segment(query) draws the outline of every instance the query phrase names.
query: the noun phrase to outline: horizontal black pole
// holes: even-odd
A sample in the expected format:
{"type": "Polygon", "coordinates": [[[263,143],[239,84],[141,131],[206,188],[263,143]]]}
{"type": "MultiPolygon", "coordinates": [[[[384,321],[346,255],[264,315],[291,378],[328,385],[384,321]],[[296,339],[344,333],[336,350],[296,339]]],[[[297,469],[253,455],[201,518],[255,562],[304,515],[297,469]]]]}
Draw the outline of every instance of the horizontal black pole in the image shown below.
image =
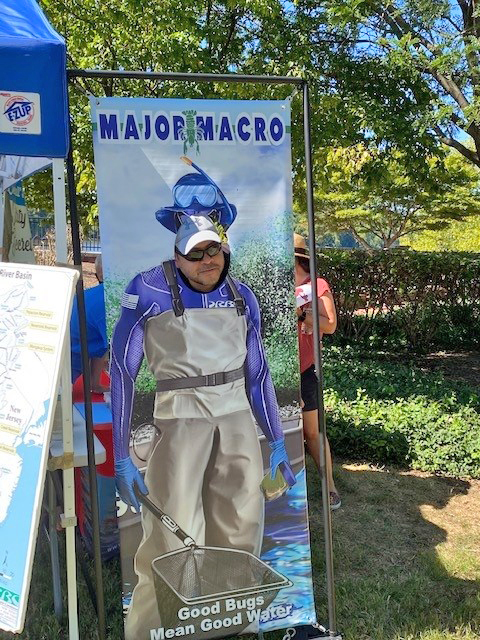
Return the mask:
{"type": "Polygon", "coordinates": [[[210,82],[278,84],[286,84],[301,85],[305,82],[304,78],[283,76],[265,76],[232,74],[198,73],[162,72],[134,71],[112,70],[96,70],[68,69],[67,74],[68,78],[78,78],[82,77],[93,78],[106,78],[156,80],[181,81],[210,82]]]}

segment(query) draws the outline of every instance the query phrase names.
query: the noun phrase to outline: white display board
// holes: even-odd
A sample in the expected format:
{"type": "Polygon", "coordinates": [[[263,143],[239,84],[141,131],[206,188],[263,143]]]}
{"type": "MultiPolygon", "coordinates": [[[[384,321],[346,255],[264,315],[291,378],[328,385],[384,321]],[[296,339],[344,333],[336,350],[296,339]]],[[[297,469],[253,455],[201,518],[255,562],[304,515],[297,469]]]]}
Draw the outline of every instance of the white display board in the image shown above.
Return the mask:
{"type": "Polygon", "coordinates": [[[0,629],[18,633],[23,630],[35,546],[40,515],[50,436],[58,390],[63,351],[65,346],[65,333],[69,322],[74,289],[78,274],[74,269],[54,267],[0,263],[0,629]]]}

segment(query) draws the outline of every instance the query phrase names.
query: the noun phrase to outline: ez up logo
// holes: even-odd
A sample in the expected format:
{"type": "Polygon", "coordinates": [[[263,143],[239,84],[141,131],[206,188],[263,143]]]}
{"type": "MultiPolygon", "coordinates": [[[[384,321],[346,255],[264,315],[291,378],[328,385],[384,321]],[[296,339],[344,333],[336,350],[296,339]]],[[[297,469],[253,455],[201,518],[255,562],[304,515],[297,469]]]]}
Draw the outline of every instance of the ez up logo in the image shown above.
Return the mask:
{"type": "Polygon", "coordinates": [[[36,93],[0,91],[0,132],[5,133],[20,133],[37,134],[41,133],[40,104],[40,95],[36,93]]]}
{"type": "Polygon", "coordinates": [[[28,125],[32,120],[34,116],[34,108],[33,103],[22,96],[14,96],[6,101],[4,114],[10,122],[12,122],[18,126],[28,125]]]}

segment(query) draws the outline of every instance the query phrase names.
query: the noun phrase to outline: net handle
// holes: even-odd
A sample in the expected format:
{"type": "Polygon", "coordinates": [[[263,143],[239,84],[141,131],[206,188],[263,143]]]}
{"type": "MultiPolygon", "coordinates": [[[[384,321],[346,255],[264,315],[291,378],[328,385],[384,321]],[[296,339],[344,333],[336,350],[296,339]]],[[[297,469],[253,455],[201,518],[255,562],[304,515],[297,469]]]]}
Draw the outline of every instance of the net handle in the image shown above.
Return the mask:
{"type": "Polygon", "coordinates": [[[180,527],[171,517],[166,514],[157,506],[144,494],[139,491],[137,486],[134,484],[134,492],[140,503],[158,519],[159,519],[166,528],[170,531],[187,547],[197,546],[195,540],[180,528],[180,527]]]}

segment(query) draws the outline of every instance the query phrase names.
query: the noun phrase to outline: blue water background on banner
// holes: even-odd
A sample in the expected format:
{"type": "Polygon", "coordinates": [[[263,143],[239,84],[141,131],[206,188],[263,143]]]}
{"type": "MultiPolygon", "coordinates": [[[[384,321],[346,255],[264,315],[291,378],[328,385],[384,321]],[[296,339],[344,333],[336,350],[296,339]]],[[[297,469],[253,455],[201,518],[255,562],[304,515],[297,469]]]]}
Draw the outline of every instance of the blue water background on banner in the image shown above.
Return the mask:
{"type": "MultiPolygon", "coordinates": [[[[269,631],[302,624],[308,624],[316,622],[311,566],[310,546],[307,513],[306,472],[304,468],[296,475],[297,484],[279,499],[266,503],[264,538],[261,559],[293,583],[292,587],[282,589],[263,615],[269,617],[269,621],[261,621],[261,631],[269,631]],[[289,616],[281,615],[282,609],[289,616]]],[[[125,613],[130,604],[132,592],[128,591],[123,594],[123,605],[125,613]]]]}
{"type": "MultiPolygon", "coordinates": [[[[22,460],[22,470],[8,510],[7,517],[0,526],[0,571],[8,577],[0,579],[0,586],[21,596],[23,587],[31,527],[32,512],[36,490],[39,480],[39,468],[43,449],[37,445],[23,443],[17,446],[16,451],[22,460]]],[[[50,400],[46,400],[44,404],[44,412],[34,426],[38,426],[46,422],[50,400]]],[[[23,437],[28,440],[28,433],[23,437]]]]}
{"type": "MultiPolygon", "coordinates": [[[[273,615],[289,610],[287,626],[316,622],[312,579],[309,534],[307,514],[306,483],[305,468],[296,475],[297,484],[279,499],[266,503],[264,538],[261,559],[274,569],[291,580],[294,586],[281,590],[273,602],[263,615],[269,615],[269,609],[273,615]],[[276,609],[280,605],[284,606],[276,609]]],[[[262,632],[286,627],[286,621],[280,616],[261,623],[262,632]]]]}

